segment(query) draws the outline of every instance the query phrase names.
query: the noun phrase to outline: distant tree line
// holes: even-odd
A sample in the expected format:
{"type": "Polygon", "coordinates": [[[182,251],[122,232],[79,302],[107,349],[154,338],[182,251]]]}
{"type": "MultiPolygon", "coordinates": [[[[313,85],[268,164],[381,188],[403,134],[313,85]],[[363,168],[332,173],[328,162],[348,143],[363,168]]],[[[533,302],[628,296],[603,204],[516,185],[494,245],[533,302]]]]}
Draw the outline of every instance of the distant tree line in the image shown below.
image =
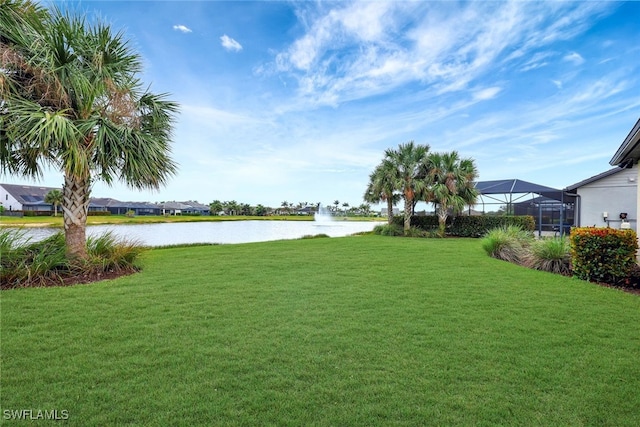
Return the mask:
{"type": "MultiPolygon", "coordinates": [[[[279,207],[269,207],[259,204],[255,206],[245,203],[240,203],[234,200],[226,201],[215,200],[209,204],[211,215],[261,216],[274,215],[299,215],[303,214],[312,215],[317,212],[322,204],[320,203],[298,202],[297,204],[284,200],[279,207]]],[[[331,204],[325,205],[331,214],[335,216],[370,216],[373,212],[370,203],[363,203],[357,206],[351,206],[348,202],[340,203],[337,199],[331,204]]]]}

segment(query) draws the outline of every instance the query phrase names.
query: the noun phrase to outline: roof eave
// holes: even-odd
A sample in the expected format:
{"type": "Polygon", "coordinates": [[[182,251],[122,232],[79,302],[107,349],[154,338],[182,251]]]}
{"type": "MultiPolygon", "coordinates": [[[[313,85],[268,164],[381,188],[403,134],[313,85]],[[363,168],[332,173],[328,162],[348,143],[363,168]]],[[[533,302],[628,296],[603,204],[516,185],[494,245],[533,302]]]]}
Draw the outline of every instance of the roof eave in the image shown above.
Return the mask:
{"type": "Polygon", "coordinates": [[[613,166],[620,165],[632,159],[636,164],[640,158],[640,120],[639,118],[609,163],[613,166]]]}

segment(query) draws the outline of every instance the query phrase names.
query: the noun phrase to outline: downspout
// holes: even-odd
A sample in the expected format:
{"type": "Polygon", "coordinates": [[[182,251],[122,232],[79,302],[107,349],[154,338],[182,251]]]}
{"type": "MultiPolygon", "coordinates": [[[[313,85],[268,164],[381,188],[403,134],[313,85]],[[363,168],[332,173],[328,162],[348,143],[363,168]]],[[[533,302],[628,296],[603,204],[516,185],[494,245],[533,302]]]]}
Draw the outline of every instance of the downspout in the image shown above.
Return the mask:
{"type": "Polygon", "coordinates": [[[576,193],[575,195],[576,199],[575,203],[574,222],[577,222],[573,225],[580,228],[581,226],[581,197],[580,195],[576,193]]]}

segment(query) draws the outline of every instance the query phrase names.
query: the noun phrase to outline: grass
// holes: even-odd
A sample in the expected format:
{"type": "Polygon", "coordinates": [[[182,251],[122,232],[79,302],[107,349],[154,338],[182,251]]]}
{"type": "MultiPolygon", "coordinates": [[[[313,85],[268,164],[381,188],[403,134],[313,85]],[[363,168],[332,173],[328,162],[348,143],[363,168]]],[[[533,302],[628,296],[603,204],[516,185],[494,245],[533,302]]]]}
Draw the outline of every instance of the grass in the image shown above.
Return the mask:
{"type": "Polygon", "coordinates": [[[1,292],[2,386],[1,409],[68,410],[67,425],[208,425],[325,426],[390,425],[548,426],[599,425],[634,426],[640,425],[640,297],[594,284],[525,268],[486,256],[479,240],[390,238],[382,236],[354,237],[160,249],[142,253],[143,272],[112,281],[64,288],[21,289],[1,292]]]}

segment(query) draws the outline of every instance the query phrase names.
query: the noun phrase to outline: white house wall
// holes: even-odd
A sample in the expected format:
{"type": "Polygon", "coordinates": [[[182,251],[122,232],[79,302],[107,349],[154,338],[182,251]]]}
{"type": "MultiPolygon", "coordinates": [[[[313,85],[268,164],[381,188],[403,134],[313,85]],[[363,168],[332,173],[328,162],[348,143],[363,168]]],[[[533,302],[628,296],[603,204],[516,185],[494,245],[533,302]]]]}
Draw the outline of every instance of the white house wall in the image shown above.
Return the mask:
{"type": "Polygon", "coordinates": [[[0,205],[2,205],[6,211],[18,211],[22,210],[22,205],[10,194],[6,190],[1,184],[0,187],[0,205]]]}
{"type": "Polygon", "coordinates": [[[631,169],[623,169],[619,172],[583,186],[577,189],[577,193],[580,197],[580,226],[594,226],[603,227],[608,225],[614,228],[620,228],[621,222],[619,215],[623,212],[627,213],[627,219],[630,223],[631,228],[638,232],[637,222],[639,209],[638,180],[640,176],[638,166],[636,165],[631,169]],[[609,223],[605,222],[603,218],[604,211],[608,213],[609,223]]]}

